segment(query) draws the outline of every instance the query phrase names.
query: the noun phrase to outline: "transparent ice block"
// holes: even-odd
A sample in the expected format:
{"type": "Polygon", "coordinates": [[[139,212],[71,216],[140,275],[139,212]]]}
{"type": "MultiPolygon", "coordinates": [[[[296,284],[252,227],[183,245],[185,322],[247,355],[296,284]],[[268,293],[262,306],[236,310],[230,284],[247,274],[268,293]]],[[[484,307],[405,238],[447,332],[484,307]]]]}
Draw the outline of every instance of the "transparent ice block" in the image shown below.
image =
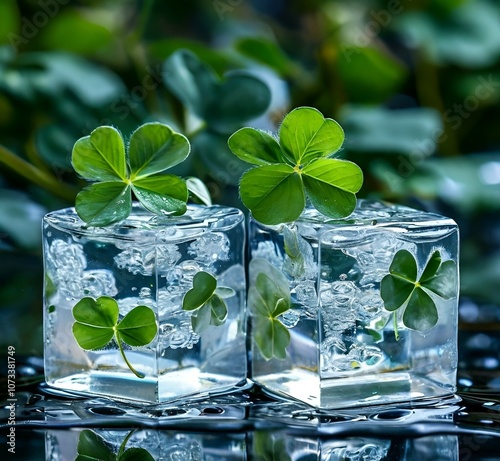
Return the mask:
{"type": "Polygon", "coordinates": [[[151,403],[157,403],[205,393],[226,391],[246,379],[245,312],[245,280],[244,261],[245,227],[243,214],[235,208],[190,206],[184,216],[156,217],[134,204],[132,213],[126,220],[105,228],[89,227],[83,223],[72,208],[56,211],[46,215],[43,222],[43,239],[45,282],[44,303],[45,375],[48,385],[64,390],[151,403]],[[159,331],[151,343],[140,347],[124,346],[124,353],[131,364],[144,378],[137,377],[125,363],[115,340],[99,350],[84,351],[76,341],[72,331],[74,320],[72,309],[84,296],[96,299],[103,296],[111,297],[118,303],[120,320],[135,307],[141,305],[153,310],[159,331]],[[200,271],[207,272],[216,278],[218,287],[232,288],[231,296],[226,298],[227,317],[223,325],[211,326],[200,334],[194,332],[191,320],[193,312],[182,309],[183,296],[193,287],[193,277],[200,271]]]}
{"type": "Polygon", "coordinates": [[[307,209],[296,222],[278,226],[266,226],[250,218],[249,237],[251,258],[249,276],[250,283],[249,304],[251,315],[252,379],[269,391],[299,400],[319,408],[340,408],[411,401],[451,395],[456,391],[458,283],[454,285],[453,294],[446,299],[430,294],[438,313],[437,324],[424,332],[406,327],[402,319],[402,309],[392,312],[385,308],[380,289],[381,280],[387,275],[397,251],[406,250],[415,258],[420,276],[433,253],[439,252],[442,261],[451,261],[455,278],[458,270],[458,228],[453,220],[439,215],[374,201],[360,200],[354,214],[342,220],[327,219],[313,209],[307,209]],[[262,296],[256,291],[258,271],[270,274],[269,279],[283,279],[288,286],[285,294],[275,287],[276,302],[282,297],[290,296],[290,308],[275,318],[273,334],[285,336],[277,322],[287,329],[290,340],[283,357],[268,356],[258,344],[262,339],[262,325],[271,325],[254,306],[260,307],[251,297],[262,296]]]}

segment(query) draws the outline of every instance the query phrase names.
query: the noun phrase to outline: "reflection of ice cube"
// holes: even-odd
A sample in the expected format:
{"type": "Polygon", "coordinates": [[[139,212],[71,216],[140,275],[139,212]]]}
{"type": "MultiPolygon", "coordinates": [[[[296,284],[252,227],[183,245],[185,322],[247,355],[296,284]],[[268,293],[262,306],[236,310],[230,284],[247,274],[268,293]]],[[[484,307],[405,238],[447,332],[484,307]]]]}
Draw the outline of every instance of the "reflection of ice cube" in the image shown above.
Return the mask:
{"type": "Polygon", "coordinates": [[[352,438],[349,440],[344,440],[326,441],[322,448],[322,459],[332,461],[348,460],[353,461],[381,461],[386,459],[391,445],[391,440],[374,439],[364,438],[352,438]]]}
{"type": "Polygon", "coordinates": [[[209,266],[217,261],[225,261],[229,259],[230,242],[228,238],[224,233],[218,232],[207,232],[189,245],[188,252],[191,256],[194,256],[196,261],[209,266]]]}

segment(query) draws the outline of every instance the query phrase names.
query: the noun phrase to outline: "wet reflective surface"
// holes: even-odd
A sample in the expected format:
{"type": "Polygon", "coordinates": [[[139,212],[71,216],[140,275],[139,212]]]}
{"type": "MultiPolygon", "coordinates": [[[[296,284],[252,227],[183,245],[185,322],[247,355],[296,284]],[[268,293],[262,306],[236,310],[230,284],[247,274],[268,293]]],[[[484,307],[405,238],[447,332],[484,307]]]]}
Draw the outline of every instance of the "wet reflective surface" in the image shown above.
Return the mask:
{"type": "MultiPolygon", "coordinates": [[[[217,460],[307,461],[362,460],[500,460],[500,395],[496,389],[469,387],[471,377],[460,378],[462,384],[460,394],[441,401],[427,402],[412,406],[399,405],[336,411],[314,409],[303,404],[273,399],[247,383],[236,394],[223,396],[214,395],[194,401],[152,406],[135,406],[100,398],[81,398],[51,390],[41,383],[40,362],[35,359],[27,359],[24,363],[18,362],[20,375],[16,397],[16,459],[63,461],[76,459],[78,455],[103,459],[125,460],[129,459],[186,461],[217,460]]],[[[7,450],[10,408],[6,395],[0,404],[1,448],[7,450]]],[[[494,382],[494,371],[487,382],[494,382]]]]}

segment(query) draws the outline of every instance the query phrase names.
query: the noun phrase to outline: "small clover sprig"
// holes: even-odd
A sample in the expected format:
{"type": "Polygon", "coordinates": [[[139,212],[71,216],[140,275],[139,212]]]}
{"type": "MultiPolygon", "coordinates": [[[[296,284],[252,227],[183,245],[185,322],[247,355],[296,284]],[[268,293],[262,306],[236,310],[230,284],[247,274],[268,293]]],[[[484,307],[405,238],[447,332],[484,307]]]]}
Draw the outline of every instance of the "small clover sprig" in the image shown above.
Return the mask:
{"type": "Polygon", "coordinates": [[[286,349],[290,342],[290,333],[280,320],[279,316],[291,309],[291,296],[288,282],[282,272],[277,269],[264,259],[256,258],[251,261],[249,266],[250,278],[250,287],[248,295],[248,306],[254,318],[254,340],[262,355],[267,361],[274,357],[280,359],[286,359],[286,349]]]}
{"type": "Polygon", "coordinates": [[[73,308],[72,312],[75,320],[72,330],[78,345],[85,350],[100,350],[115,339],[118,345],[121,354],[129,369],[139,378],[144,378],[144,374],[137,371],[126,357],[122,342],[134,347],[145,346],[153,340],[157,333],[157,325],[154,313],[148,306],[137,306],[129,312],[119,322],[119,308],[117,302],[112,298],[103,296],[95,300],[89,297],[82,298],[73,308]]]}
{"type": "MultiPolygon", "coordinates": [[[[157,214],[169,214],[180,215],[185,213],[189,187],[184,180],[176,176],[163,173],[168,169],[180,163],[190,154],[190,144],[186,137],[173,131],[168,125],[154,122],[142,125],[132,133],[127,148],[120,132],[111,126],[102,126],[95,129],[91,134],[80,139],[75,143],[72,153],[72,163],[75,170],[80,176],[93,183],[81,190],[76,199],[76,211],[83,221],[92,226],[105,226],[129,217],[132,205],[132,192],[141,204],[148,210],[157,214]]],[[[193,189],[197,187],[195,182],[193,189]]]]}
{"type": "Polygon", "coordinates": [[[233,153],[242,160],[256,166],[243,174],[240,183],[240,194],[243,204],[251,211],[254,218],[265,224],[272,225],[295,221],[304,209],[307,197],[315,208],[329,218],[342,218],[351,214],[356,205],[356,194],[362,186],[363,176],[361,169],[355,163],[330,157],[339,151],[344,141],[344,133],[339,124],[332,119],[326,118],[315,108],[301,107],[290,112],[283,121],[279,130],[279,142],[273,137],[265,132],[251,128],[241,128],[229,138],[228,144],[233,153]]]}
{"type": "Polygon", "coordinates": [[[228,314],[227,307],[223,298],[233,297],[235,293],[233,289],[229,287],[218,287],[216,278],[204,271],[198,271],[193,278],[193,288],[188,291],[184,296],[182,306],[185,311],[194,311],[191,320],[193,331],[199,334],[206,330],[210,325],[217,326],[224,324],[228,314]]]}
{"type": "MultiPolygon", "coordinates": [[[[403,310],[402,323],[408,328],[419,331],[427,331],[438,323],[438,312],[432,294],[445,299],[450,299],[456,296],[457,278],[457,267],[455,262],[451,260],[443,261],[439,250],[433,251],[420,277],[418,277],[417,263],[413,255],[408,250],[400,250],[395,255],[389,269],[389,273],[382,279],[380,288],[381,296],[384,302],[385,308],[396,316],[396,311],[403,310]]],[[[395,319],[395,334],[398,338],[397,324],[395,319]]]]}

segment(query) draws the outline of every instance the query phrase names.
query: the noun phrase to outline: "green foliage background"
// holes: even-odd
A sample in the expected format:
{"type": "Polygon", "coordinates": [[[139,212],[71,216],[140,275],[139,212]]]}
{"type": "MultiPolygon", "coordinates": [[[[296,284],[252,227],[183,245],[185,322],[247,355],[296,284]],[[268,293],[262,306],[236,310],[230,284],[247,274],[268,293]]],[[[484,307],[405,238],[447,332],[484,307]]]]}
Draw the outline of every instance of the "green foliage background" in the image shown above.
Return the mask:
{"type": "Polygon", "coordinates": [[[143,122],[159,120],[186,134],[193,145],[193,156],[176,174],[194,174],[206,180],[217,203],[239,205],[236,185],[240,174],[247,168],[229,153],[226,142],[232,131],[245,125],[274,131],[286,112],[299,105],[313,106],[341,123],[347,133],[343,157],[358,162],[367,176],[360,196],[381,198],[447,214],[459,221],[462,233],[461,273],[462,294],[487,303],[498,303],[500,295],[500,8],[497,0],[272,0],[186,0],[179,2],[124,0],[1,0],[0,9],[0,313],[2,317],[2,343],[17,345],[20,352],[42,355],[42,276],[40,219],[46,211],[71,205],[83,182],[71,171],[69,160],[73,143],[101,124],[112,124],[127,135],[143,122]],[[189,49],[209,70],[193,72],[211,81],[210,90],[187,97],[195,84],[175,76],[183,64],[168,58],[179,49],[189,49]],[[233,77],[244,69],[265,81],[271,91],[270,108],[253,107],[252,84],[233,77]],[[227,110],[235,101],[211,102],[212,94],[228,94],[244,99],[248,114],[227,110]]]}

